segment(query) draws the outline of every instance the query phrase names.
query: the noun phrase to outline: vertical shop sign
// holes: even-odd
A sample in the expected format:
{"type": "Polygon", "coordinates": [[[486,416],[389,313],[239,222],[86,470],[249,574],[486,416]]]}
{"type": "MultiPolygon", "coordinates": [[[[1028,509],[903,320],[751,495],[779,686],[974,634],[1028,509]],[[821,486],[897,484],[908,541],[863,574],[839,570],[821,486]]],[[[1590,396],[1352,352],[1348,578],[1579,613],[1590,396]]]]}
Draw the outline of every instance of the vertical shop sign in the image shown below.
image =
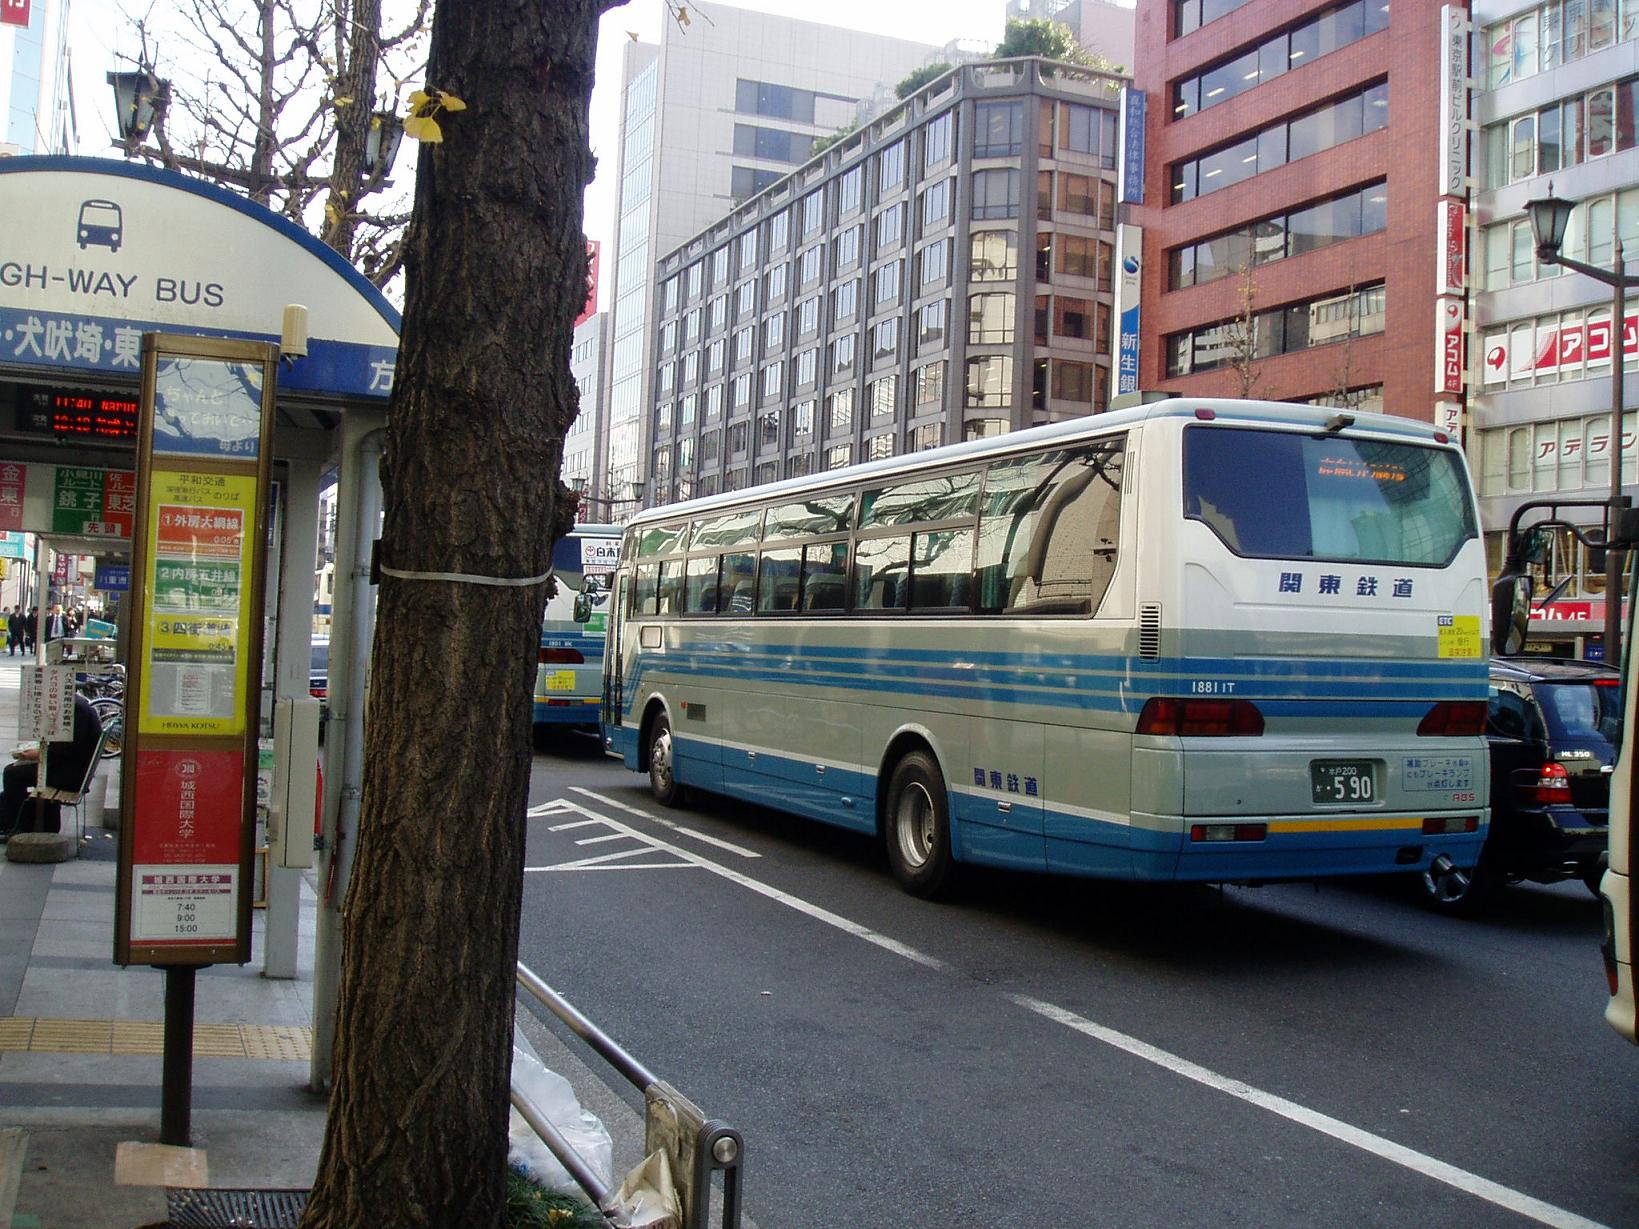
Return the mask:
{"type": "Polygon", "coordinates": [[[98,494],[110,523],[123,515],[134,524],[130,614],[134,665],[127,705],[126,762],[131,784],[123,796],[116,962],[178,966],[249,960],[257,749],[269,441],[277,349],[267,344],[149,335],[144,338],[143,399],[135,485],[101,482],[98,494]]]}
{"type": "Polygon", "coordinates": [[[1115,349],[1116,360],[1114,365],[1115,395],[1136,393],[1139,387],[1142,229],[1134,225],[1124,224],[1118,227],[1116,308],[1118,331],[1115,349]]]}
{"type": "Polygon", "coordinates": [[[7,462],[0,464],[0,530],[11,532],[21,531],[24,527],[24,503],[26,494],[27,466],[21,463],[7,462]]]}

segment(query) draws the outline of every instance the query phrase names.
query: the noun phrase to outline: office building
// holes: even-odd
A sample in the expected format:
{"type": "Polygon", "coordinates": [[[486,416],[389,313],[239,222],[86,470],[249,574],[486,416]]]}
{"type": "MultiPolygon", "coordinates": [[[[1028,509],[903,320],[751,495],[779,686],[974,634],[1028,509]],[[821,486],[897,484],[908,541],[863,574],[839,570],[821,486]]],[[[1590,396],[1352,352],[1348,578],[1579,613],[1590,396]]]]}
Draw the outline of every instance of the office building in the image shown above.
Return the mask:
{"type": "Polygon", "coordinates": [[[660,258],[651,427],[653,498],[659,503],[1097,412],[1108,383],[1119,78],[1032,58],[960,66],[660,258]]]}
{"type": "Polygon", "coordinates": [[[1466,190],[1460,158],[1464,116],[1449,125],[1441,109],[1442,89],[1463,104],[1463,79],[1454,78],[1441,22],[1460,24],[1466,4],[1394,3],[1383,0],[1139,0],[1135,81],[1145,103],[1142,196],[1126,219],[1141,230],[1141,313],[1134,383],[1137,389],[1331,403],[1381,410],[1460,429],[1463,301],[1460,264],[1453,285],[1442,261],[1441,227],[1466,190]],[[1459,345],[1454,369],[1435,345],[1437,327],[1459,345]]]}
{"type": "Polygon", "coordinates": [[[68,18],[69,0],[34,0],[30,3],[0,5],[0,99],[5,103],[5,126],[0,138],[0,155],[75,153],[77,138],[69,69],[68,18]]]}
{"type": "MultiPolygon", "coordinates": [[[[1561,251],[1566,256],[1611,271],[1619,235],[1630,277],[1639,265],[1639,0],[1566,0],[1562,3],[1473,0],[1473,222],[1469,421],[1468,446],[1495,566],[1512,513],[1528,499],[1609,499],[1612,455],[1612,287],[1537,259],[1525,202],[1551,194],[1577,203],[1561,251]]],[[[1571,656],[1598,650],[1604,619],[1605,576],[1571,534],[1560,534],[1555,566],[1572,583],[1530,623],[1532,648],[1571,656]]],[[[1621,333],[1627,408],[1639,398],[1639,303],[1629,300],[1621,333]]],[[[1639,423],[1631,409],[1624,414],[1623,485],[1639,483],[1639,423]]],[[[1579,510],[1570,517],[1586,526],[1602,523],[1599,510],[1579,510]]]]}
{"type": "Polygon", "coordinates": [[[669,22],[660,47],[632,43],[625,50],[617,231],[612,261],[613,279],[606,361],[607,409],[593,481],[594,497],[624,495],[649,476],[644,419],[653,397],[654,269],[656,259],[808,160],[813,142],[858,121],[858,103],[942,54],[933,46],[718,5],[683,29],[669,22]]]}
{"type": "Polygon", "coordinates": [[[1124,4],[1113,3],[1108,0],[1007,0],[1006,13],[1007,20],[1031,20],[1046,19],[1058,22],[1069,28],[1084,49],[1102,57],[1112,66],[1131,72],[1133,63],[1135,28],[1135,10],[1131,0],[1124,4]]]}
{"type": "Polygon", "coordinates": [[[591,475],[595,472],[597,441],[604,412],[602,372],[605,360],[605,343],[609,313],[599,312],[584,319],[574,330],[571,354],[571,372],[579,392],[579,410],[565,437],[560,472],[566,484],[587,496],[578,510],[577,519],[584,522],[602,522],[610,510],[607,506],[590,502],[591,475]]]}

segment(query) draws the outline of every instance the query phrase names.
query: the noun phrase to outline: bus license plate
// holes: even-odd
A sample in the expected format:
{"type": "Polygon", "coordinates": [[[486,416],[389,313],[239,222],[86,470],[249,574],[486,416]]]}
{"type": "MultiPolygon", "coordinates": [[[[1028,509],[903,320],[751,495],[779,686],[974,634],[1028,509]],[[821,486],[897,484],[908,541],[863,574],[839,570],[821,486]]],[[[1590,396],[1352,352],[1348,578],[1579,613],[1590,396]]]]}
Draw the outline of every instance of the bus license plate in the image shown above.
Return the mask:
{"type": "Polygon", "coordinates": [[[1311,763],[1311,778],[1313,802],[1317,804],[1367,804],[1376,802],[1377,793],[1372,761],[1317,761],[1311,763]]]}
{"type": "Polygon", "coordinates": [[[546,676],[546,690],[550,692],[570,691],[574,689],[575,684],[573,671],[567,670],[561,670],[550,673],[546,676]]]}

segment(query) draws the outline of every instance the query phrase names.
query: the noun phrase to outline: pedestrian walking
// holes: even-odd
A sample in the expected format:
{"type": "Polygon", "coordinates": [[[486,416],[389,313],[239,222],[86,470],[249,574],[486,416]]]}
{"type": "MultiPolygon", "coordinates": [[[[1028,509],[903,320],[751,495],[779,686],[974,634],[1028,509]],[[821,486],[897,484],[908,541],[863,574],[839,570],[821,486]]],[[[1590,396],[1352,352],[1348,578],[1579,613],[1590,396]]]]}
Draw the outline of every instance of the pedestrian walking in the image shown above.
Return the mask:
{"type": "Polygon", "coordinates": [[[23,631],[24,616],[19,604],[5,608],[5,616],[8,652],[8,656],[13,656],[22,651],[24,638],[23,631]]]}

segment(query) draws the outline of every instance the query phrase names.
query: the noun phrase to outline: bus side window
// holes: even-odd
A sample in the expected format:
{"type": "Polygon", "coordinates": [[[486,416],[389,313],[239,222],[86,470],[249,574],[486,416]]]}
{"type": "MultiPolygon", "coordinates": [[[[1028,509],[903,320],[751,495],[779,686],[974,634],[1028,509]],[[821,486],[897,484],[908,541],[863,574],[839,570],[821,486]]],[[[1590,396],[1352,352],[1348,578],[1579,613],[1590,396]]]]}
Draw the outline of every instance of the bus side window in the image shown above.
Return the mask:
{"type": "Polygon", "coordinates": [[[631,587],[631,613],[635,617],[655,614],[658,589],[659,564],[644,564],[636,569],[635,581],[631,587]]]}
{"type": "Polygon", "coordinates": [[[660,563],[657,613],[664,615],[678,614],[683,610],[684,582],[684,562],[680,560],[672,560],[660,563]]]}
{"type": "Polygon", "coordinates": [[[855,556],[853,608],[857,611],[904,610],[907,601],[909,582],[911,537],[907,534],[887,537],[865,538],[857,542],[855,556]]]}
{"type": "Polygon", "coordinates": [[[801,568],[802,550],[799,546],[790,548],[765,550],[762,555],[757,592],[757,609],[759,613],[774,612],[788,612],[797,610],[801,568]]]}
{"type": "Polygon", "coordinates": [[[748,553],[732,553],[722,556],[721,581],[724,600],[721,609],[724,614],[747,615],[753,611],[756,570],[756,555],[748,553]]]}
{"type": "Polygon", "coordinates": [[[701,558],[694,558],[687,561],[684,612],[690,614],[711,614],[717,612],[719,588],[718,580],[720,557],[714,555],[701,558]]]}
{"type": "Polygon", "coordinates": [[[840,611],[845,609],[848,559],[848,542],[841,541],[805,546],[802,585],[802,606],[805,611],[840,611]]]}

